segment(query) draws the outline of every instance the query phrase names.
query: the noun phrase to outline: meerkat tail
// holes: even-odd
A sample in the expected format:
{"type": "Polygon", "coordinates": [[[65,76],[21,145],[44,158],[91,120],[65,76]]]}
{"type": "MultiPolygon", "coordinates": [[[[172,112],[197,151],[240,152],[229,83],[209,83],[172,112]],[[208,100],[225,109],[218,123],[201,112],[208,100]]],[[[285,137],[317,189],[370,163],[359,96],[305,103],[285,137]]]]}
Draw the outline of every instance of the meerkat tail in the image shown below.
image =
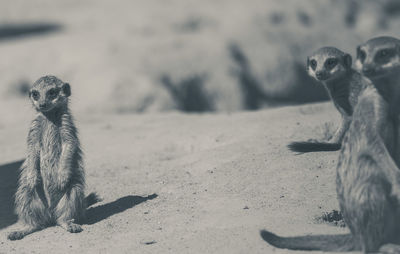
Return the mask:
{"type": "Polygon", "coordinates": [[[96,203],[100,202],[101,200],[102,202],[102,198],[98,196],[98,194],[94,192],[90,193],[85,199],[86,207],[89,207],[96,203]]]}
{"type": "Polygon", "coordinates": [[[307,236],[287,237],[281,237],[274,234],[265,230],[261,230],[260,234],[263,239],[270,244],[275,247],[288,249],[293,250],[306,250],[310,251],[314,250],[327,251],[343,252],[356,250],[360,248],[356,247],[352,237],[350,234],[338,235],[311,235],[307,236]]]}
{"type": "Polygon", "coordinates": [[[340,150],[342,144],[338,143],[317,142],[308,142],[304,141],[302,142],[292,142],[287,146],[289,150],[294,151],[292,152],[306,153],[310,152],[327,151],[335,151],[340,150]]]}

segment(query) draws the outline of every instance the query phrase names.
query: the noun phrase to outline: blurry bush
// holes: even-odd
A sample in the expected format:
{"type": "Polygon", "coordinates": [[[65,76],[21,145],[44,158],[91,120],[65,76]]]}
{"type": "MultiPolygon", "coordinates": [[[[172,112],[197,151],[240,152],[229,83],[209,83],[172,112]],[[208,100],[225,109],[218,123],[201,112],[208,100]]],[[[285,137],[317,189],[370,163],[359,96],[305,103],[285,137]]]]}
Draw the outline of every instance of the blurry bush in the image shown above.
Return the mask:
{"type": "Polygon", "coordinates": [[[21,79],[11,84],[7,95],[11,95],[19,97],[27,97],[30,89],[31,88],[31,84],[28,80],[24,79],[21,79]]]}
{"type": "Polygon", "coordinates": [[[348,1],[321,1],[307,0],[303,1],[287,0],[285,1],[252,1],[241,4],[236,2],[226,3],[226,8],[220,9],[216,6],[219,13],[211,11],[211,3],[206,3],[196,10],[200,13],[183,15],[178,22],[172,22],[170,34],[164,34],[164,45],[157,44],[156,54],[146,59],[148,75],[154,78],[164,72],[164,76],[159,81],[168,92],[172,108],[188,112],[247,110],[254,110],[266,107],[313,102],[327,100],[328,97],[323,87],[306,74],[306,57],[319,47],[328,45],[335,46],[354,55],[356,45],[372,36],[377,36],[387,30],[389,21],[397,16],[397,1],[385,1],[384,5],[371,1],[352,0],[348,1]],[[197,74],[203,73],[204,77],[197,74]]]}
{"type": "MultiPolygon", "coordinates": [[[[59,5],[49,0],[42,0],[40,12],[30,12],[31,17],[55,21],[63,24],[64,29],[51,38],[0,47],[0,53],[10,61],[6,64],[0,64],[1,81],[14,85],[22,76],[34,81],[42,74],[53,73],[71,82],[74,90],[74,106],[94,110],[109,110],[120,113],[178,110],[192,112],[254,110],[267,107],[320,101],[328,98],[322,86],[308,76],[305,67],[306,57],[319,47],[334,46],[355,55],[355,46],[375,35],[398,35],[400,24],[400,1],[392,0],[375,1],[371,0],[255,0],[243,1],[239,0],[203,1],[188,0],[150,1],[99,0],[95,3],[75,1],[61,1],[59,5]]],[[[0,19],[14,18],[24,11],[37,7],[26,0],[24,5],[14,5],[0,11],[0,19]]],[[[14,88],[24,94],[25,88],[21,86],[14,88]]]]}

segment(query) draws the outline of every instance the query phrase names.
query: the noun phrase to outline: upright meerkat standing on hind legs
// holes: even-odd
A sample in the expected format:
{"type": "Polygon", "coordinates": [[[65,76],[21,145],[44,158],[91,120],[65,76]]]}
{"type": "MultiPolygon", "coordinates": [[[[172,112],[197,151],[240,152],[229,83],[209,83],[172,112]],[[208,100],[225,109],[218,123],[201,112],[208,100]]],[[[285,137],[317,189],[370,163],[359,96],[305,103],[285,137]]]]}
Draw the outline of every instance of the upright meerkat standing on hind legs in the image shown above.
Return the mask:
{"type": "Polygon", "coordinates": [[[98,197],[93,193],[85,199],[84,195],[85,181],[85,176],[83,167],[82,154],[76,128],[68,107],[68,103],[71,92],[70,85],[53,76],[44,76],[35,82],[29,93],[30,98],[34,107],[37,111],[37,117],[32,121],[27,140],[27,157],[21,167],[17,191],[15,195],[16,212],[20,219],[26,226],[23,230],[11,232],[7,237],[11,240],[16,240],[45,227],[56,224],[73,234],[83,230],[76,222],[83,218],[86,207],[98,201],[98,197]]]}
{"type": "Polygon", "coordinates": [[[357,47],[357,59],[355,63],[355,68],[361,72],[365,76],[369,78],[380,93],[390,105],[390,113],[393,117],[394,123],[397,127],[395,130],[395,140],[393,149],[390,150],[392,156],[399,167],[400,163],[400,156],[399,152],[400,140],[399,120],[400,106],[397,89],[400,84],[400,40],[393,37],[385,36],[370,39],[366,43],[362,44],[357,47]]]}
{"type": "Polygon", "coordinates": [[[342,120],[340,125],[333,137],[327,142],[311,141],[293,142],[288,145],[288,148],[293,151],[302,153],[320,151],[335,151],[340,149],[342,140],[346,132],[350,125],[354,108],[357,103],[359,94],[370,82],[352,68],[352,59],[350,55],[341,51],[334,47],[321,47],[307,59],[307,69],[310,76],[323,83],[330,97],[338,111],[340,112],[342,120]]]}
{"type": "Polygon", "coordinates": [[[378,37],[370,40],[358,47],[357,65],[360,70],[373,81],[374,86],[367,87],[360,96],[350,127],[344,139],[338,162],[336,182],[337,196],[342,214],[351,234],[343,235],[319,235],[295,237],[280,237],[267,231],[261,231],[261,235],[264,240],[277,247],[299,250],[345,251],[360,250],[364,253],[400,253],[400,171],[391,155],[395,154],[398,140],[398,122],[400,102],[400,80],[394,78],[400,70],[400,41],[391,37],[378,37]]]}

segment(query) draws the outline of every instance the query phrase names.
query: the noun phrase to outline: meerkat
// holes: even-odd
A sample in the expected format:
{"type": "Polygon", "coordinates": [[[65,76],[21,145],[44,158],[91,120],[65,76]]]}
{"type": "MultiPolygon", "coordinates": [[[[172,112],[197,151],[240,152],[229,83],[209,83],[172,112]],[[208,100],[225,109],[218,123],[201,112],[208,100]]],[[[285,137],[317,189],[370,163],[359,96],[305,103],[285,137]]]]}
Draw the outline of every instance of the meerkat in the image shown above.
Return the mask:
{"type": "Polygon", "coordinates": [[[400,80],[396,81],[393,77],[400,69],[400,41],[391,37],[378,37],[370,40],[358,47],[357,64],[362,73],[371,79],[374,86],[369,86],[363,91],[355,108],[352,122],[343,142],[337,166],[336,189],[339,203],[344,219],[350,230],[350,234],[344,235],[324,235],[293,237],[279,237],[267,231],[261,231],[261,235],[264,240],[277,247],[299,250],[347,251],[360,250],[364,253],[378,252],[385,253],[400,253],[400,223],[398,219],[400,215],[400,170],[392,156],[396,150],[398,139],[397,133],[398,125],[398,109],[400,105],[400,80]]]}
{"type": "Polygon", "coordinates": [[[293,142],[288,145],[288,148],[293,151],[302,153],[320,151],[335,151],[340,149],[342,140],[346,132],[350,125],[354,108],[357,103],[359,95],[370,82],[359,73],[352,68],[352,59],[351,55],[340,50],[334,47],[322,47],[307,58],[307,70],[309,75],[323,84],[335,106],[341,115],[341,123],[332,138],[327,142],[311,141],[297,142],[293,142]]]}
{"type": "Polygon", "coordinates": [[[33,85],[29,93],[30,100],[37,112],[36,118],[32,121],[27,140],[27,157],[20,169],[20,173],[17,191],[15,195],[16,212],[21,222],[25,225],[24,229],[12,232],[7,236],[11,240],[18,240],[31,233],[51,225],[58,225],[73,234],[82,231],[82,227],[76,223],[83,218],[86,207],[96,202],[97,197],[93,193],[85,199],[84,195],[85,181],[85,175],[83,167],[82,153],[78,136],[68,105],[69,97],[71,93],[70,85],[53,76],[44,76],[37,80],[33,85]]]}
{"type": "MultiPolygon", "coordinates": [[[[400,40],[396,38],[387,36],[382,36],[380,37],[373,38],[362,44],[357,47],[357,58],[355,62],[355,68],[359,71],[371,81],[379,92],[390,105],[391,114],[394,116],[393,119],[398,127],[400,106],[399,94],[396,93],[397,88],[400,84],[400,40]]],[[[395,132],[396,140],[394,148],[391,151],[393,157],[398,166],[400,165],[400,156],[399,151],[400,141],[399,128],[395,128],[395,132]]]]}

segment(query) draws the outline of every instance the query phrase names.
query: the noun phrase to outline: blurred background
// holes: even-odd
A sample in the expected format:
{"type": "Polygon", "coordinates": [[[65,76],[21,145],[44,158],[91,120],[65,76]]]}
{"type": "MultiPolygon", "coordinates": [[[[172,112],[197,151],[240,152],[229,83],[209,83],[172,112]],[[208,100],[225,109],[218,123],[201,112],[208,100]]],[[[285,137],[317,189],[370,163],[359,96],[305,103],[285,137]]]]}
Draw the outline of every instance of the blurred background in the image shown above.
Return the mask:
{"type": "Polygon", "coordinates": [[[0,6],[0,112],[3,125],[31,110],[27,95],[30,85],[37,79],[46,74],[54,74],[72,85],[72,110],[84,113],[144,113],[176,110],[186,112],[229,112],[297,104],[326,100],[327,96],[323,88],[308,77],[305,68],[305,58],[319,47],[328,45],[337,47],[354,55],[356,45],[374,36],[383,35],[398,36],[400,24],[400,1],[392,0],[304,0],[300,1],[294,0],[151,0],[143,1],[121,0],[66,0],[62,1],[44,0],[20,0],[6,1],[2,0],[0,6]]]}

